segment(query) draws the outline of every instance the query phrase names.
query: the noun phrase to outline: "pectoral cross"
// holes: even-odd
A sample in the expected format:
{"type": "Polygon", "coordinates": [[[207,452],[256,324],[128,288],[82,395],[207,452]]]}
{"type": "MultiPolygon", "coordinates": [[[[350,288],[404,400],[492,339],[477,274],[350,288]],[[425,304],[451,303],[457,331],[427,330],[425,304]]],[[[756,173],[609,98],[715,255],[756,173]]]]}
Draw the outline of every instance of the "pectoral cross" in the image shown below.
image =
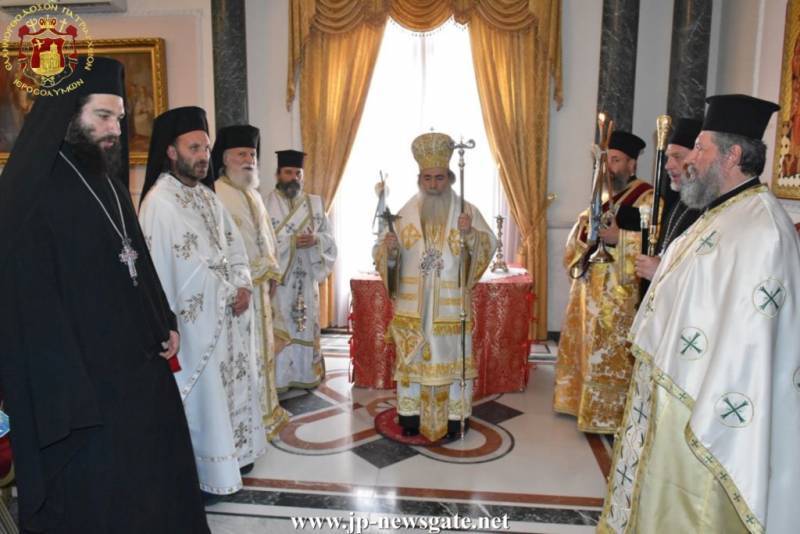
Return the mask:
{"type": "Polygon", "coordinates": [[[121,263],[127,264],[128,270],[134,286],[138,286],[137,278],[138,274],[136,269],[135,262],[138,258],[138,254],[131,246],[130,239],[124,239],[122,251],[119,255],[119,259],[121,263]]]}

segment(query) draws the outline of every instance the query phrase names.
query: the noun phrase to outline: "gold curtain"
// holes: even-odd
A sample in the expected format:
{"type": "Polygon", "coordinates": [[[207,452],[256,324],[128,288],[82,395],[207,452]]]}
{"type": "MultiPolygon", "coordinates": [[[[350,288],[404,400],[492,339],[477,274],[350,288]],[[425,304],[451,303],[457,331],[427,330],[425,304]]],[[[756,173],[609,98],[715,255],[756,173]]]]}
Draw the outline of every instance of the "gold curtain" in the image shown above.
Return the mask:
{"type": "MultiPolygon", "coordinates": [[[[519,260],[533,276],[536,297],[534,315],[536,320],[533,334],[539,339],[546,338],[547,332],[547,227],[546,221],[549,112],[549,79],[551,72],[558,76],[560,72],[559,52],[550,48],[559,44],[561,39],[553,40],[548,27],[543,33],[540,24],[532,24],[520,31],[505,31],[490,23],[484,17],[472,17],[469,28],[474,65],[487,137],[500,170],[499,174],[508,197],[511,211],[520,231],[521,243],[519,260]]],[[[559,1],[553,0],[550,23],[558,27],[559,1]]],[[[560,92],[556,92],[556,100],[560,103],[560,92]]]]}
{"type": "MultiPolygon", "coordinates": [[[[385,26],[386,18],[376,24],[358,16],[363,11],[340,11],[344,16],[339,24],[324,24],[327,19],[320,16],[320,26],[312,29],[305,44],[306,51],[302,66],[300,99],[301,135],[304,150],[307,154],[304,172],[305,180],[304,187],[307,191],[321,196],[325,209],[329,210],[342,175],[359,125],[385,26]]],[[[331,326],[335,302],[333,298],[334,279],[332,274],[320,286],[320,326],[331,326]]],[[[307,11],[298,15],[299,26],[307,24],[307,11]]],[[[318,14],[324,14],[324,5],[318,5],[318,14]]],[[[309,4],[304,0],[296,4],[309,4]]]]}
{"type": "Polygon", "coordinates": [[[305,180],[305,189],[323,198],[325,209],[329,209],[349,155],[361,118],[385,25],[376,26],[363,24],[346,33],[335,34],[313,31],[309,40],[301,74],[300,108],[303,149],[308,154],[304,170],[305,180]]]}
{"type": "MultiPolygon", "coordinates": [[[[390,16],[401,25],[414,31],[430,31],[452,16],[460,23],[469,25],[475,69],[484,120],[491,148],[500,167],[500,175],[522,236],[521,261],[533,276],[537,298],[535,335],[542,339],[547,333],[547,280],[546,195],[550,81],[552,77],[554,97],[560,106],[561,99],[560,0],[292,0],[290,8],[289,67],[287,83],[287,107],[291,107],[296,93],[296,79],[300,77],[301,134],[306,158],[306,189],[322,196],[326,209],[330,207],[357,131],[386,22],[390,16]]],[[[333,309],[331,279],[321,289],[321,324],[326,325],[333,309]]]]}

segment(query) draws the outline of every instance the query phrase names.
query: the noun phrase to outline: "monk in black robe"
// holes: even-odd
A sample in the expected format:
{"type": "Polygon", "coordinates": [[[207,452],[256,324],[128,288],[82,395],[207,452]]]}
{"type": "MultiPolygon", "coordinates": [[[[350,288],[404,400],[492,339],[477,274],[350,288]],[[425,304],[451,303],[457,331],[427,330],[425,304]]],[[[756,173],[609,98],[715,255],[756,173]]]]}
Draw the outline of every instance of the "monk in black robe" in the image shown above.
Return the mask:
{"type": "Polygon", "coordinates": [[[126,186],[128,169],[122,67],[117,61],[96,57],[91,70],[77,69],[85,84],[64,96],[39,97],[25,123],[0,180],[0,372],[9,416],[19,495],[20,524],[25,532],[72,533],[208,533],[187,424],[168,359],[179,349],[175,318],[170,310],[152,264],[126,186]]]}

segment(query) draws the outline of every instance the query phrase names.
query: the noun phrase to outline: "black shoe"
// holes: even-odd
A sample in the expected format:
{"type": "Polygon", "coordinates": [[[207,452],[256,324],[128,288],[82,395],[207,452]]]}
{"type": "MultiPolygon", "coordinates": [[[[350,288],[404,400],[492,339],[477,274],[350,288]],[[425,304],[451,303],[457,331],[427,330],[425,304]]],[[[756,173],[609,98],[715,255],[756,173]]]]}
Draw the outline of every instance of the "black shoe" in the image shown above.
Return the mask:
{"type": "Polygon", "coordinates": [[[411,437],[419,435],[419,429],[417,428],[403,428],[402,433],[403,436],[407,437],[411,437]]]}
{"type": "MultiPolygon", "coordinates": [[[[448,431],[446,435],[447,439],[452,440],[461,439],[461,425],[459,420],[449,420],[448,423],[448,431]]],[[[469,418],[466,418],[464,424],[464,436],[468,433],[470,426],[469,422],[469,418]]]]}
{"type": "Polygon", "coordinates": [[[204,506],[212,506],[219,503],[223,500],[225,496],[223,495],[214,494],[203,491],[201,493],[203,498],[204,506]]]}
{"type": "Polygon", "coordinates": [[[247,465],[240,468],[240,474],[242,475],[246,475],[250,473],[253,469],[254,467],[254,463],[252,463],[247,465]]]}

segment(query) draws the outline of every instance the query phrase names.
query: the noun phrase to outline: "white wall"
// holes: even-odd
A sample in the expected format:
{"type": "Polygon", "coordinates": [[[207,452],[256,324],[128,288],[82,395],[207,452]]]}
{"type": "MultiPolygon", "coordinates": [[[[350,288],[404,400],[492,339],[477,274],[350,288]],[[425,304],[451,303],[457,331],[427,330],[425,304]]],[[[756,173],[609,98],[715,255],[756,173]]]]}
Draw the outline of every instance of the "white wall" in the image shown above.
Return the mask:
{"type": "Polygon", "coordinates": [[[591,187],[592,159],[590,150],[594,135],[598,87],[602,13],[602,2],[586,2],[582,0],[564,0],[562,6],[562,45],[564,104],[559,112],[551,104],[548,168],[548,192],[558,195],[547,212],[548,230],[548,311],[547,330],[552,331],[560,330],[569,289],[570,281],[562,265],[564,246],[570,229],[578,213],[588,206],[591,187]]]}
{"type": "Polygon", "coordinates": [[[668,92],[673,12],[673,1],[664,1],[642,0],[640,4],[633,120],[633,133],[645,140],[647,145],[638,160],[637,175],[642,179],[652,183],[655,173],[656,127],[657,116],[666,113],[668,92]]]}
{"type": "Polygon", "coordinates": [[[756,44],[760,6],[763,0],[715,0],[712,8],[718,12],[720,19],[718,39],[719,44],[718,55],[709,59],[716,64],[716,94],[735,93],[752,94],[754,87],[753,75],[756,58],[756,44]]]}
{"type": "MultiPolygon", "coordinates": [[[[716,59],[715,94],[744,93],[775,102],[779,100],[781,69],[787,0],[715,0],[714,9],[719,10],[721,20],[718,39],[719,45],[716,59]]],[[[763,139],[767,145],[767,161],[762,181],[771,184],[776,136],[777,113],[770,120],[763,139]]],[[[795,221],[800,221],[800,202],[785,200],[781,202],[795,221]]]]}
{"type": "Polygon", "coordinates": [[[285,103],[288,60],[288,35],[289,0],[246,0],[247,26],[248,102],[250,123],[261,129],[261,154],[260,169],[262,180],[261,192],[266,193],[274,187],[274,174],[277,163],[274,151],[286,149],[301,149],[299,106],[296,99],[291,111],[287,111],[285,103]]]}

